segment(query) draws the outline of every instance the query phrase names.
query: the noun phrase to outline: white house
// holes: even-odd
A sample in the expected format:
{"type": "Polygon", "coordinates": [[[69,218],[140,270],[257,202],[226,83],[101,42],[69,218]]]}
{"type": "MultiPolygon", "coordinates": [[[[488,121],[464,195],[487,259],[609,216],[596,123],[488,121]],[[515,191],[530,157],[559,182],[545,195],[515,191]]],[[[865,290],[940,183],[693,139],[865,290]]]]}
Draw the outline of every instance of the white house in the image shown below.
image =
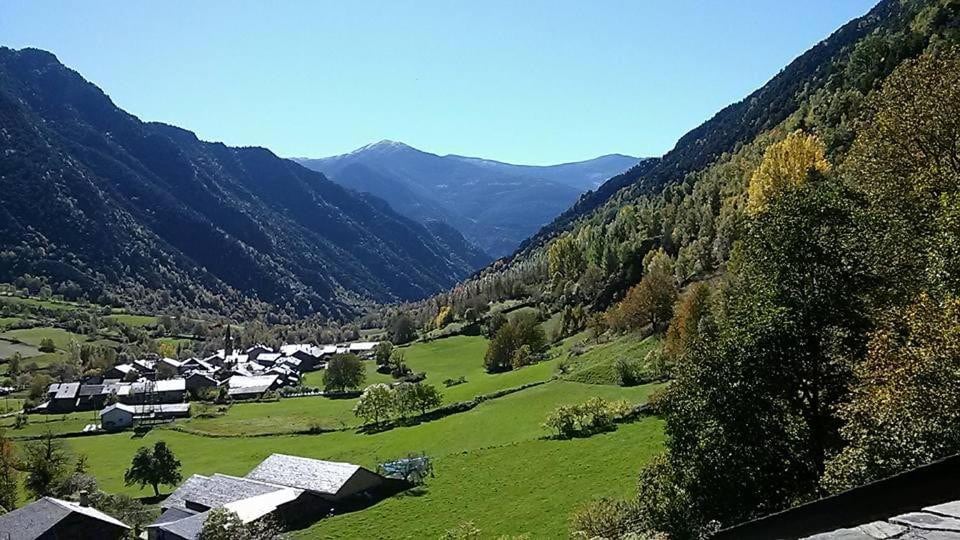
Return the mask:
{"type": "Polygon", "coordinates": [[[125,429],[132,426],[136,412],[135,407],[119,403],[108,406],[99,413],[101,425],[103,429],[112,431],[125,429]]]}

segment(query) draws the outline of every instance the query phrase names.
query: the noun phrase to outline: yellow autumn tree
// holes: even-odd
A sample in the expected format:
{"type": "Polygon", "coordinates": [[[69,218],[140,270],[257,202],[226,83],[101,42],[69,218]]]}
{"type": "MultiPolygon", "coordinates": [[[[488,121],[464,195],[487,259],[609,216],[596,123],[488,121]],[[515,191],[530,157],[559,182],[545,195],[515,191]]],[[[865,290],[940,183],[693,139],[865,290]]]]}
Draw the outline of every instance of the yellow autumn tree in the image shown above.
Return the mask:
{"type": "Polygon", "coordinates": [[[451,306],[442,306],[439,310],[433,322],[434,328],[439,329],[443,328],[449,323],[453,322],[454,314],[453,310],[451,306]]]}
{"type": "Polygon", "coordinates": [[[549,271],[552,277],[573,281],[578,280],[586,265],[585,259],[577,240],[570,234],[565,234],[553,242],[548,249],[548,265],[549,271]]]}
{"type": "Polygon", "coordinates": [[[798,130],[791,133],[782,141],[772,144],[766,149],[762,162],[752,176],[748,188],[748,213],[754,215],[764,210],[770,200],[786,189],[804,184],[811,172],[825,173],[831,169],[826,159],[824,145],[816,136],[807,134],[798,130]]]}

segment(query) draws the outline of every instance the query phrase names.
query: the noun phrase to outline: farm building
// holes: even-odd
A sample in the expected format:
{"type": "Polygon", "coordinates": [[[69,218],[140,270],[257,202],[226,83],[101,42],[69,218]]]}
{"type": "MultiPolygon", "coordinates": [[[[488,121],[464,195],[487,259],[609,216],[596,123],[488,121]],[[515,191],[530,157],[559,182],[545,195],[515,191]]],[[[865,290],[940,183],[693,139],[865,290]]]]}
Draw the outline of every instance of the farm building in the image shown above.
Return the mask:
{"type": "Polygon", "coordinates": [[[148,359],[139,359],[132,362],[133,367],[135,368],[143,374],[151,374],[155,372],[156,368],[156,361],[148,359]]]}
{"type": "Polygon", "coordinates": [[[270,352],[262,352],[255,357],[252,361],[265,367],[271,367],[276,364],[279,359],[284,356],[282,353],[270,352]]]}
{"type": "Polygon", "coordinates": [[[170,420],[189,416],[190,403],[129,405],[118,403],[104,408],[99,415],[102,428],[109,431],[116,431],[131,427],[135,422],[148,419],[153,420],[170,420]]]}
{"type": "Polygon", "coordinates": [[[211,372],[216,371],[217,367],[207,361],[196,358],[190,358],[180,363],[179,372],[182,376],[192,372],[211,372]]]}
{"type": "Polygon", "coordinates": [[[132,406],[116,403],[105,408],[99,413],[101,425],[105,430],[112,431],[125,429],[133,425],[136,409],[132,406]]]}
{"type": "Polygon", "coordinates": [[[104,378],[108,378],[124,380],[129,376],[135,376],[140,377],[141,371],[132,364],[119,364],[112,367],[104,373],[104,378]]]}
{"type": "Polygon", "coordinates": [[[258,359],[260,354],[271,353],[276,352],[271,348],[262,344],[258,344],[251,347],[247,349],[243,352],[247,355],[249,361],[254,361],[258,359]]]}
{"type": "Polygon", "coordinates": [[[272,454],[247,475],[247,478],[267,482],[303,489],[330,501],[343,501],[382,487],[387,479],[378,474],[355,464],[319,460],[282,454],[272,454]]]}
{"type": "Polygon", "coordinates": [[[124,538],[130,529],[127,525],[114,518],[87,505],[85,495],[82,493],[80,504],[49,497],[45,497],[23,507],[0,516],[0,537],[4,540],[29,540],[50,539],[77,540],[91,538],[110,540],[124,538]]]}
{"type": "Polygon", "coordinates": [[[186,394],[186,384],[183,378],[153,381],[138,381],[120,389],[118,396],[119,401],[127,404],[152,403],[175,403],[184,401],[186,394]]]}
{"type": "Polygon", "coordinates": [[[372,357],[375,349],[379,342],[357,342],[351,343],[347,346],[347,352],[366,358],[372,357]]]}
{"type": "Polygon", "coordinates": [[[299,368],[300,372],[313,371],[320,368],[324,364],[322,359],[324,358],[323,348],[317,346],[306,344],[295,344],[291,345],[285,345],[281,347],[281,351],[286,357],[300,361],[299,368]]]}
{"type": "Polygon", "coordinates": [[[277,454],[272,454],[244,478],[218,474],[208,476],[194,475],[189,478],[161,504],[162,514],[147,530],[149,540],[191,540],[197,538],[211,509],[223,507],[236,513],[243,522],[248,523],[270,516],[285,526],[304,526],[330,515],[331,511],[346,511],[370,504],[405,488],[406,484],[389,479],[356,465],[277,454]]]}
{"type": "Polygon", "coordinates": [[[227,380],[228,390],[228,395],[234,399],[258,399],[267,391],[275,390],[280,387],[281,383],[278,374],[270,374],[266,375],[250,376],[234,375],[227,380]]]}
{"type": "Polygon", "coordinates": [[[158,360],[156,364],[158,368],[162,365],[167,366],[174,369],[178,371],[180,368],[182,363],[178,360],[171,358],[165,357],[158,360]]]}
{"type": "Polygon", "coordinates": [[[185,381],[186,389],[194,395],[199,391],[206,388],[215,388],[219,386],[219,381],[209,374],[204,372],[194,372],[186,376],[185,381]]]}
{"type": "Polygon", "coordinates": [[[157,381],[144,380],[136,383],[123,383],[116,379],[105,379],[99,384],[64,383],[53,383],[48,388],[46,402],[33,409],[36,412],[61,413],[102,409],[111,395],[116,396],[119,402],[133,405],[146,402],[155,403],[178,403],[184,401],[186,390],[184,379],[176,379],[157,381]]]}
{"type": "Polygon", "coordinates": [[[67,383],[52,384],[48,389],[49,404],[47,409],[52,412],[67,412],[77,410],[79,390],[81,385],[77,382],[67,383]]]}

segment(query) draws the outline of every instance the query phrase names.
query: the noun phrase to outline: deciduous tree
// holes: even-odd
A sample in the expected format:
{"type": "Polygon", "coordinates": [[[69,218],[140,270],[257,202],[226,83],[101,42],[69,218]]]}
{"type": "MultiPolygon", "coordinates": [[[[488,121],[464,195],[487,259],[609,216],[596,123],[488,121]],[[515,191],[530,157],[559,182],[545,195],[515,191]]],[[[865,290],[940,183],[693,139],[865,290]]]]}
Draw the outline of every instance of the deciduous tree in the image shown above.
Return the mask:
{"type": "Polygon", "coordinates": [[[358,356],[351,354],[341,354],[333,357],[328,364],[323,377],[325,389],[329,391],[332,390],[343,391],[347,389],[357,388],[361,386],[366,378],[366,370],[362,360],[358,356]]]}
{"type": "Polygon", "coordinates": [[[748,189],[749,202],[748,211],[755,214],[765,209],[771,199],[777,197],[781,192],[806,182],[811,173],[825,173],[831,169],[826,159],[824,146],[817,137],[798,131],[791,133],[782,141],[772,144],[768,147],[758,168],[752,175],[748,189]]]}
{"type": "Polygon", "coordinates": [[[383,421],[389,419],[395,410],[395,392],[388,384],[378,383],[367,387],[362,394],[354,408],[354,414],[366,423],[371,423],[378,425],[383,421]]]}
{"type": "Polygon", "coordinates": [[[156,496],[160,494],[159,485],[177,485],[181,480],[180,463],[164,441],[157,441],[153,448],[141,447],[132,459],[131,467],[124,473],[124,480],[126,485],[140,484],[141,489],[147,485],[152,487],[156,496]]]}

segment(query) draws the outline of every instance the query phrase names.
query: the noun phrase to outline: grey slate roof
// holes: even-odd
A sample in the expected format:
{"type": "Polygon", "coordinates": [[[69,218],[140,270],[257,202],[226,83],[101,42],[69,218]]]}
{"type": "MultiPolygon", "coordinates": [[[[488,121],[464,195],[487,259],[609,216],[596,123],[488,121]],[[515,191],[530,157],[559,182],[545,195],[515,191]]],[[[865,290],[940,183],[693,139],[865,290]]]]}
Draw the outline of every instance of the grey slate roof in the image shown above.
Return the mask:
{"type": "Polygon", "coordinates": [[[172,493],[159,505],[164,509],[173,508],[186,508],[185,501],[191,494],[201,490],[203,484],[209,477],[197,474],[193,474],[188,478],[172,493]]]}
{"type": "Polygon", "coordinates": [[[80,388],[80,382],[76,382],[72,383],[63,383],[58,386],[54,399],[66,399],[75,398],[80,388]]]}
{"type": "Polygon", "coordinates": [[[6,540],[33,540],[41,536],[71,514],[81,514],[89,518],[106,522],[121,528],[130,529],[125,524],[104,513],[93,508],[81,506],[75,503],[49,497],[45,497],[28,505],[0,516],[0,535],[6,540]]]}
{"type": "Polygon", "coordinates": [[[167,522],[156,522],[150,525],[149,528],[154,528],[169,532],[179,537],[184,538],[193,539],[198,537],[209,514],[208,510],[179,520],[167,522]]]}
{"type": "Polygon", "coordinates": [[[172,507],[163,511],[159,517],[155,520],[153,524],[169,523],[190,517],[198,513],[198,512],[189,509],[176,507],[172,507]]]}
{"type": "Polygon", "coordinates": [[[807,537],[803,540],[885,540],[889,539],[908,540],[960,540],[960,501],[953,501],[937,505],[926,507],[917,512],[910,512],[891,517],[883,521],[877,521],[850,528],[845,528],[822,533],[807,537]]]}
{"type": "Polygon", "coordinates": [[[162,508],[188,508],[187,503],[191,503],[209,508],[213,508],[250,497],[285,489],[281,486],[251,479],[218,474],[207,477],[196,475],[192,476],[164,501],[162,508]]]}
{"type": "Polygon", "coordinates": [[[324,494],[335,495],[362,468],[354,464],[319,460],[281,454],[272,454],[247,475],[247,478],[288,486],[324,494]]]}
{"type": "Polygon", "coordinates": [[[82,385],[79,389],[78,395],[81,397],[97,395],[104,393],[105,386],[102,384],[98,384],[96,385],[82,385]]]}

